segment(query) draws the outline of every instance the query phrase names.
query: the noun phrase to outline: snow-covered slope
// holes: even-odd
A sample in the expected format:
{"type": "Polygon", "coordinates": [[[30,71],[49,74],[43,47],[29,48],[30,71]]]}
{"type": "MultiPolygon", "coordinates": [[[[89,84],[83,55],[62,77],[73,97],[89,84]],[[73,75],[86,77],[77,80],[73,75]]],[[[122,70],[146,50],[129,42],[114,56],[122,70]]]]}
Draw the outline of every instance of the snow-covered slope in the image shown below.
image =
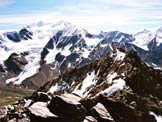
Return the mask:
{"type": "MultiPolygon", "coordinates": [[[[2,58],[1,57],[0,62],[2,65],[4,61],[13,53],[21,54],[25,54],[25,58],[27,59],[28,63],[25,67],[23,71],[17,76],[19,77],[12,78],[7,80],[6,83],[14,82],[14,84],[21,84],[22,81],[36,73],[40,67],[41,60],[45,60],[47,64],[48,63],[51,63],[55,61],[56,56],[60,59],[59,55],[69,58],[69,60],[73,60],[73,56],[77,55],[77,58],[73,61],[77,61],[79,62],[81,58],[88,58],[91,48],[98,44],[99,41],[100,43],[100,39],[96,37],[90,37],[93,35],[91,35],[85,30],[81,28],[64,21],[60,21],[55,23],[45,23],[40,21],[40,22],[31,25],[26,27],[20,31],[6,32],[1,33],[0,37],[1,43],[0,54],[2,58]],[[43,52],[46,47],[49,53],[45,58],[46,59],[42,59],[43,52]],[[49,43],[53,40],[54,40],[53,44],[49,43]],[[53,45],[53,46],[52,50],[50,47],[53,45]],[[61,34],[60,36],[59,38],[59,34],[61,34]],[[57,40],[54,39],[59,39],[57,40]]],[[[65,61],[64,61],[66,65],[71,66],[70,61],[68,65],[65,61]]],[[[62,66],[65,71],[66,66],[65,68],[62,66]]]]}
{"type": "Polygon", "coordinates": [[[162,27],[153,32],[146,30],[137,33],[133,35],[117,31],[106,32],[102,32],[97,35],[91,34],[87,31],[80,27],[73,25],[70,23],[63,21],[56,22],[52,23],[45,23],[41,21],[40,22],[30,25],[24,28],[19,31],[1,32],[0,35],[0,56],[1,54],[0,64],[4,65],[4,61],[13,53],[21,54],[25,57],[28,62],[18,76],[10,79],[6,80],[6,83],[20,84],[26,79],[30,77],[39,72],[42,65],[46,64],[50,64],[54,62],[58,65],[57,69],[62,73],[69,69],[76,67],[81,67],[105,56],[111,52],[116,50],[117,48],[121,48],[127,51],[133,49],[137,51],[143,61],[160,66],[162,59],[161,55],[162,31],[162,27]]]}
{"type": "MultiPolygon", "coordinates": [[[[121,74],[117,74],[119,73],[113,71],[114,66],[121,65],[125,65],[122,63],[126,56],[126,54],[125,53],[118,50],[114,51],[116,52],[110,54],[106,57],[100,59],[94,62],[79,69],[75,69],[68,72],[67,72],[57,79],[49,83],[53,83],[50,85],[48,83],[48,87],[50,86],[49,90],[48,92],[53,94],[54,93],[65,92],[69,92],[69,91],[80,96],[86,97],[91,95],[94,89],[99,90],[98,92],[100,92],[103,94],[111,95],[111,94],[120,89],[123,89],[126,85],[125,86],[125,81],[121,78],[119,78],[121,74]],[[105,87],[109,84],[111,84],[111,86],[107,88],[105,87]],[[102,87],[103,88],[101,92],[99,89],[101,89],[98,87],[102,87]]],[[[124,77],[124,74],[121,75],[124,77]]]]}
{"type": "Polygon", "coordinates": [[[136,38],[134,42],[133,40],[133,44],[138,45],[136,46],[140,47],[145,50],[149,51],[151,47],[151,45],[155,45],[157,49],[158,46],[159,47],[162,42],[162,27],[158,28],[158,29],[153,31],[145,29],[144,30],[139,32],[135,34],[134,35],[135,39],[136,38]],[[154,40],[155,40],[153,44],[152,41],[154,40]]]}
{"type": "Polygon", "coordinates": [[[136,46],[140,47],[145,50],[149,50],[148,47],[148,45],[153,38],[152,32],[148,30],[144,29],[144,30],[139,32],[134,35],[136,39],[137,40],[133,41],[133,44],[138,45],[136,46]]]}

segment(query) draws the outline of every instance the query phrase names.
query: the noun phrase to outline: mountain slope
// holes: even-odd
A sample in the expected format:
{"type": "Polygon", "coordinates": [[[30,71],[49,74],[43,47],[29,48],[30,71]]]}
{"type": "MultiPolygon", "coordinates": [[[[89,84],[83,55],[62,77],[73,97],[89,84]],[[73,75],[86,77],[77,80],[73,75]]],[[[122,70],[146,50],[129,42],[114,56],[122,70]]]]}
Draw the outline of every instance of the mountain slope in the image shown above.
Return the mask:
{"type": "Polygon", "coordinates": [[[160,70],[156,70],[146,64],[142,62],[140,58],[135,51],[132,50],[126,53],[121,48],[119,50],[93,62],[81,68],[72,69],[64,73],[54,80],[49,82],[41,88],[30,97],[25,99],[10,109],[8,107],[5,109],[0,109],[0,111],[8,111],[6,113],[4,112],[3,116],[0,116],[2,122],[7,122],[8,120],[17,121],[22,121],[41,122],[46,121],[53,122],[51,121],[62,122],[66,121],[69,122],[77,122],[75,121],[84,122],[139,122],[155,122],[161,117],[162,113],[162,107],[160,102],[162,99],[162,78],[160,70]]]}
{"type": "MultiPolygon", "coordinates": [[[[25,86],[23,87],[38,88],[46,83],[46,82],[55,78],[60,74],[72,68],[78,68],[86,65],[96,60],[101,58],[114,51],[118,48],[122,48],[127,51],[132,49],[136,50],[142,61],[146,62],[150,65],[157,67],[161,67],[162,62],[161,49],[161,31],[160,27],[157,31],[153,32],[145,30],[134,35],[121,32],[117,31],[107,32],[102,32],[98,34],[91,34],[87,31],[81,28],[64,21],[62,21],[55,23],[49,23],[39,22],[26,27],[18,31],[11,32],[7,32],[0,34],[0,54],[2,57],[0,61],[2,73],[3,78],[0,80],[4,83],[5,82],[10,84],[21,85],[25,86]],[[15,52],[18,56],[24,57],[27,62],[25,65],[21,66],[21,70],[15,74],[15,71],[11,70],[4,62],[15,52]]],[[[18,61],[17,63],[23,61],[18,61]]]]}

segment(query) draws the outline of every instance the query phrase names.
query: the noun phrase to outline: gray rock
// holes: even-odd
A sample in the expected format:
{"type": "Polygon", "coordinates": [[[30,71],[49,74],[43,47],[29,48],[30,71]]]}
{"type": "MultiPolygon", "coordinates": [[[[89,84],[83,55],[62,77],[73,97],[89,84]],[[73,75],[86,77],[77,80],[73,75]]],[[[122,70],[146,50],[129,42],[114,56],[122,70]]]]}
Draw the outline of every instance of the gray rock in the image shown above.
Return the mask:
{"type": "Polygon", "coordinates": [[[86,116],[83,122],[98,122],[94,117],[90,116],[86,116]]]}
{"type": "Polygon", "coordinates": [[[6,116],[8,111],[7,107],[5,106],[6,107],[1,107],[0,110],[0,120],[6,116]]]}
{"type": "Polygon", "coordinates": [[[79,121],[83,120],[87,113],[86,109],[84,107],[79,101],[81,98],[72,94],[62,94],[64,95],[58,96],[53,97],[48,107],[52,113],[53,113],[59,116],[60,117],[65,118],[65,120],[67,119],[69,121],[79,121]]]}

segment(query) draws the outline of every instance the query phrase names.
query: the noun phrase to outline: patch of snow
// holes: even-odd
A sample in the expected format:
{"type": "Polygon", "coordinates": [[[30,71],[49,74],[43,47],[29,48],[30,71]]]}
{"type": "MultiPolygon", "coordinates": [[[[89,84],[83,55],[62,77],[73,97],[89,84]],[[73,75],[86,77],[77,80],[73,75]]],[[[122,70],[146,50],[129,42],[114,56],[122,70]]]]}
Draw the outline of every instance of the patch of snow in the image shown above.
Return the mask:
{"type": "Polygon", "coordinates": [[[117,52],[113,55],[114,59],[114,61],[122,61],[125,57],[126,54],[122,52],[121,53],[118,49],[117,52]]]}
{"type": "Polygon", "coordinates": [[[77,62],[81,61],[81,58],[77,58],[76,61],[77,62]]]}
{"type": "Polygon", "coordinates": [[[61,54],[65,56],[65,57],[70,55],[71,53],[71,51],[69,50],[71,46],[72,45],[67,45],[62,51],[61,49],[61,54]]]}
{"type": "Polygon", "coordinates": [[[75,26],[68,26],[64,28],[63,31],[63,35],[66,36],[70,36],[74,33],[78,31],[82,31],[81,29],[79,30],[79,27],[75,26]]]}
{"type": "Polygon", "coordinates": [[[37,116],[43,117],[44,118],[53,117],[57,117],[57,116],[50,112],[48,108],[47,107],[47,103],[43,102],[37,102],[33,104],[27,109],[29,109],[31,113],[37,116]]]}
{"type": "Polygon", "coordinates": [[[88,94],[85,93],[87,89],[87,88],[96,83],[95,76],[96,78],[95,71],[94,71],[90,73],[87,73],[87,75],[85,79],[83,80],[81,88],[79,89],[80,84],[78,84],[72,93],[79,94],[77,95],[82,95],[86,96],[88,94]]]}
{"type": "Polygon", "coordinates": [[[52,93],[57,92],[61,90],[62,86],[59,86],[57,82],[56,84],[49,89],[48,93],[52,93]]]}
{"type": "Polygon", "coordinates": [[[71,63],[68,63],[68,68],[69,68],[73,65],[71,63]]]}
{"type": "Polygon", "coordinates": [[[47,93],[52,93],[57,92],[63,90],[67,87],[68,87],[68,84],[65,82],[63,80],[61,85],[60,86],[57,82],[55,85],[51,86],[51,87],[47,93]]]}
{"type": "MultiPolygon", "coordinates": [[[[122,39],[126,37],[122,36],[124,35],[120,36],[120,38],[115,38],[117,39],[113,41],[115,42],[121,42],[122,39]]],[[[119,31],[118,33],[120,33],[119,31]]],[[[117,33],[117,35],[118,35],[118,34],[117,33]]]]}
{"type": "Polygon", "coordinates": [[[148,47],[149,42],[150,44],[150,40],[151,42],[153,38],[156,38],[156,46],[159,46],[162,42],[162,27],[159,28],[153,31],[146,30],[146,29],[137,33],[133,36],[135,36],[135,42],[134,40],[133,44],[145,50],[149,50],[148,47]]]}
{"type": "Polygon", "coordinates": [[[55,46],[54,49],[48,49],[49,53],[48,54],[45,58],[47,64],[50,63],[54,62],[55,56],[60,52],[62,51],[60,50],[58,50],[55,46]]]}
{"type": "Polygon", "coordinates": [[[162,122],[162,116],[158,115],[153,112],[150,112],[149,114],[154,116],[157,122],[162,122]]]}
{"type": "Polygon", "coordinates": [[[88,58],[89,55],[91,51],[87,50],[89,49],[84,49],[84,50],[82,54],[84,58],[88,58]]]}
{"type": "Polygon", "coordinates": [[[122,73],[121,76],[125,77],[125,73],[122,73]]]}
{"type": "Polygon", "coordinates": [[[25,107],[29,107],[29,106],[32,102],[32,100],[31,99],[27,99],[29,100],[24,99],[25,103],[24,107],[27,108],[25,107]]]}
{"type": "Polygon", "coordinates": [[[112,73],[110,73],[107,77],[107,81],[110,83],[112,83],[114,78],[118,76],[116,72],[112,73]]]}
{"type": "Polygon", "coordinates": [[[84,41],[85,40],[87,45],[90,46],[97,45],[101,40],[98,38],[92,38],[84,37],[84,41]]]}
{"type": "Polygon", "coordinates": [[[103,48],[108,46],[106,45],[108,44],[100,44],[100,47],[104,47],[103,48]]]}
{"type": "Polygon", "coordinates": [[[156,37],[156,40],[157,44],[155,45],[159,46],[162,42],[162,35],[160,35],[156,37]]]}
{"type": "Polygon", "coordinates": [[[147,46],[153,38],[154,36],[150,30],[145,29],[139,32],[134,35],[135,39],[136,40],[132,42],[133,44],[145,50],[149,50],[147,46]]]}
{"type": "Polygon", "coordinates": [[[125,85],[126,87],[126,84],[124,80],[120,78],[118,79],[113,81],[113,85],[109,87],[100,93],[105,94],[108,96],[109,96],[113,93],[124,88],[125,85]]]}

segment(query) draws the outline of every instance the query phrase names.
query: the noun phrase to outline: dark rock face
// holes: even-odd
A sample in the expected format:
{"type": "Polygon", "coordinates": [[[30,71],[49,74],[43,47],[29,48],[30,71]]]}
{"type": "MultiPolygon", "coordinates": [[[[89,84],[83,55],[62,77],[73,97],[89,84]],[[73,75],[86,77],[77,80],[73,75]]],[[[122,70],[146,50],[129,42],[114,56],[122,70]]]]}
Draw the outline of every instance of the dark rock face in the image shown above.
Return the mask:
{"type": "Polygon", "coordinates": [[[94,117],[90,116],[86,116],[84,120],[82,121],[85,122],[98,122],[94,117]]]}
{"type": "Polygon", "coordinates": [[[40,102],[39,101],[43,102],[47,102],[51,100],[51,97],[46,94],[47,93],[41,92],[37,92],[33,93],[33,94],[30,99],[33,99],[35,103],[36,102],[40,102]]]}
{"type": "Polygon", "coordinates": [[[113,119],[105,107],[100,103],[97,104],[97,105],[90,109],[90,115],[95,117],[99,122],[113,122],[113,119]]]}
{"type": "Polygon", "coordinates": [[[16,73],[21,72],[22,71],[24,67],[28,62],[23,55],[18,54],[14,53],[13,52],[5,62],[4,60],[4,63],[8,70],[12,71],[16,73]]]}
{"type": "Polygon", "coordinates": [[[32,39],[33,33],[29,31],[25,28],[21,29],[19,33],[22,39],[26,40],[31,39],[32,39]]]}
{"type": "Polygon", "coordinates": [[[145,95],[143,96],[150,95],[157,96],[158,98],[162,98],[162,93],[158,91],[160,91],[162,90],[162,86],[159,84],[162,84],[161,70],[155,70],[151,67],[149,67],[144,63],[142,63],[142,62],[139,57],[138,57],[136,52],[132,51],[129,51],[131,52],[127,54],[127,58],[125,60],[126,64],[124,69],[124,67],[122,67],[122,70],[126,70],[124,72],[126,75],[125,81],[126,80],[128,85],[132,88],[133,91],[141,95],[145,95]],[[133,67],[126,67],[130,65],[129,64],[133,65],[131,66],[133,67]]]}
{"type": "Polygon", "coordinates": [[[22,86],[26,87],[24,88],[38,89],[43,86],[54,78],[58,77],[59,75],[60,74],[58,68],[59,70],[59,66],[57,64],[53,63],[49,64],[44,64],[40,67],[42,68],[39,68],[39,72],[32,76],[27,78],[22,82],[22,86]]]}
{"type": "Polygon", "coordinates": [[[124,33],[117,31],[113,31],[109,32],[106,32],[99,34],[105,38],[106,39],[101,42],[105,44],[108,40],[108,42],[117,42],[115,41],[122,42],[126,42],[126,43],[134,41],[135,39],[133,36],[133,35],[125,33],[124,33]]]}
{"type": "Polygon", "coordinates": [[[33,33],[28,30],[25,28],[23,29],[22,29],[18,32],[10,32],[6,33],[6,35],[8,39],[13,41],[16,42],[20,42],[21,40],[25,40],[32,39],[33,33]]]}
{"type": "Polygon", "coordinates": [[[84,65],[89,63],[90,62],[89,59],[87,63],[87,61],[81,61],[85,59],[81,56],[81,55],[79,51],[75,51],[75,48],[80,48],[80,50],[86,46],[85,41],[83,38],[83,37],[80,32],[76,32],[78,31],[77,29],[75,33],[74,31],[73,34],[69,36],[63,35],[63,31],[59,31],[51,38],[43,49],[41,53],[41,63],[45,63],[46,62],[45,59],[49,52],[49,50],[53,50],[55,47],[58,50],[63,50],[68,46],[70,46],[68,50],[72,53],[66,56],[61,54],[61,52],[57,54],[56,55],[53,59],[60,64],[60,70],[61,72],[65,72],[68,67],[69,64],[71,64],[71,66],[78,67],[84,66],[84,65]],[[82,60],[79,62],[75,61],[78,59],[82,60]]]}
{"type": "Polygon", "coordinates": [[[11,32],[7,34],[7,38],[15,42],[20,42],[21,41],[19,37],[19,34],[16,32],[11,32]]]}
{"type": "Polygon", "coordinates": [[[70,121],[72,122],[79,121],[83,120],[86,115],[87,112],[83,105],[79,102],[80,98],[77,96],[70,94],[65,94],[67,95],[57,96],[56,96],[52,98],[51,102],[48,107],[52,113],[54,113],[60,117],[61,117],[70,122],[70,121]],[[64,111],[66,110],[71,110],[69,111],[64,111]],[[71,117],[71,118],[68,117],[72,116],[71,117]]]}
{"type": "MultiPolygon", "coordinates": [[[[116,122],[146,122],[144,121],[151,122],[156,122],[155,118],[147,113],[147,111],[141,110],[143,111],[138,110],[140,111],[135,111],[137,110],[132,107],[127,105],[128,104],[122,103],[123,101],[122,102],[111,99],[106,99],[108,98],[102,97],[104,98],[100,98],[100,102],[105,106],[110,113],[110,114],[116,122]],[[103,99],[105,98],[105,100],[103,99]]],[[[147,109],[143,107],[145,106],[139,106],[143,108],[141,109],[147,109]]]]}
{"type": "Polygon", "coordinates": [[[5,69],[3,65],[1,63],[0,65],[0,72],[5,72],[5,69]]]}
{"type": "Polygon", "coordinates": [[[65,57],[66,56],[59,54],[61,53],[58,53],[55,58],[55,60],[59,62],[59,63],[63,61],[65,57]]]}

